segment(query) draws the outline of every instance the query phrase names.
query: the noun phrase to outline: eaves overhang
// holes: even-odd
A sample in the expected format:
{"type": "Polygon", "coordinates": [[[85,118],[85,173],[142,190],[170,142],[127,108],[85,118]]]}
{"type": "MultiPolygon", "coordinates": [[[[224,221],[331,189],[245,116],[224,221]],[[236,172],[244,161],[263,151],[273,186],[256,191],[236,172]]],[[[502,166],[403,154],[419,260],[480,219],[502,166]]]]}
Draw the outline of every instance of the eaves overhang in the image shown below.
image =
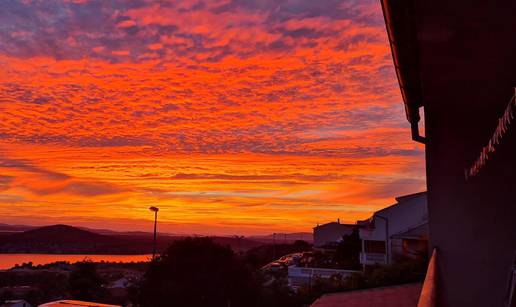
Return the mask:
{"type": "Polygon", "coordinates": [[[381,0],[384,17],[395,69],[405,107],[406,116],[411,126],[412,138],[416,141],[424,143],[425,139],[419,133],[418,124],[420,120],[419,108],[423,106],[421,87],[418,44],[415,18],[414,1],[408,0],[381,0]]]}

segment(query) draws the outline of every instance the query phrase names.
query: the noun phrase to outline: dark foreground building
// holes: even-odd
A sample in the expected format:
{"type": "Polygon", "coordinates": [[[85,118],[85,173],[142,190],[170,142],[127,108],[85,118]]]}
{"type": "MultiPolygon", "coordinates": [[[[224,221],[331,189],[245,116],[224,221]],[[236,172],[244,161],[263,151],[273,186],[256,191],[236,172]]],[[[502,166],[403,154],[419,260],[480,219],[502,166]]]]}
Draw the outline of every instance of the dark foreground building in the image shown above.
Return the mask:
{"type": "Polygon", "coordinates": [[[425,143],[426,148],[430,249],[436,248],[436,306],[516,306],[516,298],[512,298],[516,244],[516,105],[513,100],[516,84],[516,1],[469,1],[383,0],[382,4],[397,73],[414,141],[425,143]],[[420,117],[424,112],[424,128],[418,128],[420,117]]]}

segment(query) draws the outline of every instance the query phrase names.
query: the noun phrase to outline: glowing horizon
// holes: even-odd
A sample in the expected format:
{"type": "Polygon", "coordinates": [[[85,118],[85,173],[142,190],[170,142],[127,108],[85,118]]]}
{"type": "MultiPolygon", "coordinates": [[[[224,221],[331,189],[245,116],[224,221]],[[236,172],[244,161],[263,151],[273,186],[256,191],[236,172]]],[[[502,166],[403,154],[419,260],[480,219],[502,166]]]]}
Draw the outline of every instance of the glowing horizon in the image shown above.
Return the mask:
{"type": "Polygon", "coordinates": [[[423,147],[411,141],[394,71],[379,1],[252,1],[226,0],[166,2],[159,4],[148,1],[62,1],[9,1],[1,3],[0,17],[8,27],[0,28],[0,203],[1,223],[43,225],[63,223],[72,225],[119,230],[151,230],[153,217],[147,209],[151,205],[159,207],[159,231],[172,233],[227,234],[265,234],[273,232],[310,231],[316,224],[336,220],[351,222],[369,217],[372,212],[393,203],[396,196],[425,190],[423,147]]]}

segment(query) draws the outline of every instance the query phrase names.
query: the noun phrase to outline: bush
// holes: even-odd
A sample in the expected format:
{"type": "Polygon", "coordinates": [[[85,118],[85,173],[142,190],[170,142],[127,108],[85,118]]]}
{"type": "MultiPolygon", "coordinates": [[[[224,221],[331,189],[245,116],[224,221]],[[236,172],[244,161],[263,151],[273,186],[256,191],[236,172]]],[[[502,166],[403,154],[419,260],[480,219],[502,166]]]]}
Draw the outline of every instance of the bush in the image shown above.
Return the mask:
{"type": "Polygon", "coordinates": [[[229,306],[236,307],[257,305],[260,287],[257,283],[252,271],[241,261],[237,257],[229,247],[218,245],[208,238],[188,238],[173,242],[159,258],[152,262],[139,287],[138,304],[144,307],[158,307],[181,306],[199,307],[203,306],[224,307],[229,306]]]}

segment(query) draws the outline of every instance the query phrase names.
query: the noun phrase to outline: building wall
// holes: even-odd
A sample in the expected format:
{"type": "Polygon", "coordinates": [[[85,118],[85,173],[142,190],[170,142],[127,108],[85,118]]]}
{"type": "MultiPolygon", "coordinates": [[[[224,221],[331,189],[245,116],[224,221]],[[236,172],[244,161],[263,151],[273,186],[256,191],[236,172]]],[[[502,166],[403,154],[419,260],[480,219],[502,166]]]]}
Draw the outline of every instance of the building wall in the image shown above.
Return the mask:
{"type": "MultiPolygon", "coordinates": [[[[420,194],[412,198],[404,200],[397,204],[376,212],[373,217],[374,221],[374,228],[365,227],[360,229],[360,237],[362,240],[373,241],[385,241],[387,237],[406,230],[422,223],[428,219],[427,200],[426,194],[420,194]],[[388,222],[388,229],[387,229],[385,220],[376,216],[381,216],[387,218],[388,222]]],[[[389,263],[392,259],[392,243],[388,250],[389,254],[389,263]]]]}
{"type": "Polygon", "coordinates": [[[450,170],[456,168],[451,165],[465,165],[461,157],[446,155],[442,144],[434,144],[443,138],[448,138],[441,134],[437,135],[433,131],[428,133],[434,136],[428,148],[429,229],[431,246],[438,248],[438,271],[440,291],[439,296],[440,302],[439,306],[503,306],[505,293],[507,288],[509,269],[516,252],[516,179],[513,174],[508,174],[507,170],[516,168],[513,160],[516,155],[515,145],[507,146],[503,149],[506,153],[497,154],[482,171],[478,176],[465,182],[463,175],[450,170]],[[513,156],[504,158],[510,152],[513,156]]]}
{"type": "Polygon", "coordinates": [[[429,37],[426,31],[436,29],[449,35],[437,40],[421,40],[421,71],[425,108],[427,181],[428,189],[430,246],[438,249],[437,268],[438,284],[438,306],[450,307],[473,306],[503,306],[511,267],[516,250],[516,129],[514,125],[481,171],[476,177],[465,180],[464,169],[472,164],[493,133],[516,85],[516,44],[513,40],[516,23],[511,11],[506,9],[513,1],[484,2],[480,5],[471,6],[469,2],[464,1],[432,2],[418,1],[417,12],[424,12],[424,16],[418,18],[419,38],[429,37]]]}
{"type": "Polygon", "coordinates": [[[392,259],[397,262],[397,258],[410,258],[414,259],[421,258],[427,255],[428,247],[428,241],[424,239],[391,239],[391,249],[392,259]]]}

